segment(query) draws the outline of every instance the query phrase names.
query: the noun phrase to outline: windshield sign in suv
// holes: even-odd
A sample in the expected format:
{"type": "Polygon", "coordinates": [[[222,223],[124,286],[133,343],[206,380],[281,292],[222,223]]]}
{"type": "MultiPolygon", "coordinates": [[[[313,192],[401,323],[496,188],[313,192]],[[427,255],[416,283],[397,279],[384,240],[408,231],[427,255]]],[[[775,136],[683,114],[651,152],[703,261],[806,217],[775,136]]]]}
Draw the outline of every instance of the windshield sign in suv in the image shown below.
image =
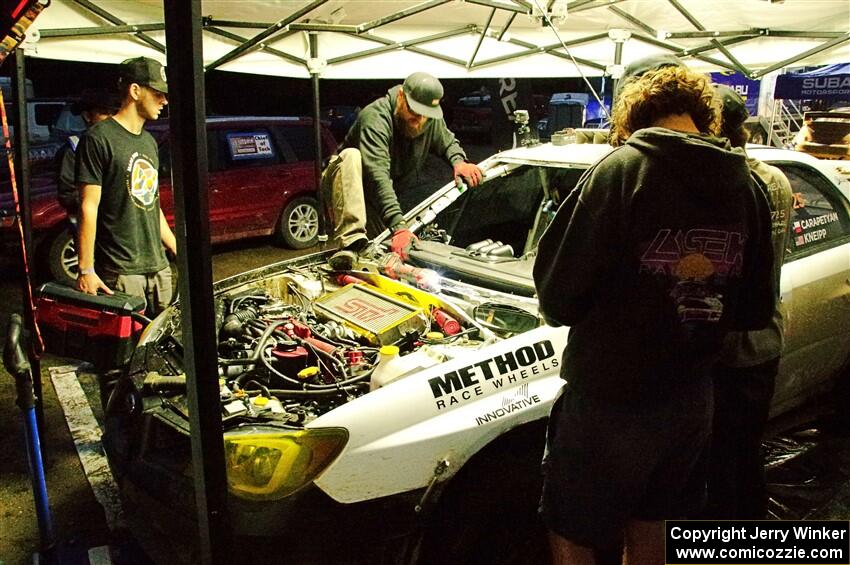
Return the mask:
{"type": "MultiPolygon", "coordinates": [[[[376,239],[352,271],[332,272],[323,252],[232,277],[216,284],[219,373],[197,377],[219,379],[231,523],[238,540],[274,538],[272,544],[242,544],[246,555],[275,548],[286,562],[302,563],[332,547],[366,547],[382,558],[429,563],[541,563],[547,561],[545,535],[536,517],[546,417],[563,383],[559,367],[569,328],[547,326],[539,316],[532,276],[536,244],[560,204],[587,168],[610,150],[609,146],[585,144],[561,146],[545,145],[502,152],[482,162],[486,180],[473,190],[448,184],[406,215],[406,221],[421,239],[405,265],[386,250],[387,233],[376,239]]],[[[832,387],[850,355],[850,206],[825,165],[803,153],[752,147],[749,153],[784,170],[796,195],[780,289],[787,319],[786,344],[771,412],[776,417],[832,387]]],[[[116,383],[107,408],[104,445],[125,497],[125,510],[139,519],[138,530],[165,537],[192,530],[195,513],[181,324],[176,306],[155,319],[143,334],[126,375],[116,383]]]]}
{"type": "MultiPolygon", "coordinates": [[[[315,157],[312,123],[309,119],[273,117],[216,117],[207,119],[207,137],[209,176],[210,235],[213,244],[258,236],[273,236],[276,242],[294,249],[304,249],[314,245],[318,237],[318,208],[313,164],[315,157]]],[[[76,278],[77,259],[73,236],[65,211],[55,198],[55,186],[49,193],[43,191],[32,199],[32,225],[36,243],[35,256],[55,279],[68,282],[76,278]]],[[[167,122],[153,122],[146,127],[160,142],[160,175],[161,203],[167,219],[173,226],[174,218],[167,122]]],[[[6,241],[15,241],[14,210],[10,195],[3,195],[0,223],[6,241]]],[[[323,126],[323,155],[331,155],[337,146],[331,133],[323,126]]]]}

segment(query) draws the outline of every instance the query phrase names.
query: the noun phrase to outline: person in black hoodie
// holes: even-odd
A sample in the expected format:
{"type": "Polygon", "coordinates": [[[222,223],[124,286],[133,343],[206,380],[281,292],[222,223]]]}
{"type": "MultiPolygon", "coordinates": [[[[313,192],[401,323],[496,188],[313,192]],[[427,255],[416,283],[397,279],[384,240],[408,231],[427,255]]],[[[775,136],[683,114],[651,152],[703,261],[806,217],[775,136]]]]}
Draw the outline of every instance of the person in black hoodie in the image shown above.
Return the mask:
{"type": "Polygon", "coordinates": [[[727,330],[762,329],[770,320],[774,306],[769,210],[763,194],[753,185],[744,153],[731,151],[725,141],[712,136],[719,122],[709,79],[685,68],[669,66],[624,83],[613,112],[612,145],[620,146],[589,169],[566,199],[539,244],[534,273],[541,311],[548,324],[572,326],[563,358],[562,377],[568,381],[550,416],[543,467],[544,485],[540,509],[549,531],[553,563],[594,563],[594,548],[609,547],[624,539],[627,563],[663,563],[663,519],[681,516],[686,510],[683,496],[687,477],[707,442],[712,420],[711,368],[727,330]]]}

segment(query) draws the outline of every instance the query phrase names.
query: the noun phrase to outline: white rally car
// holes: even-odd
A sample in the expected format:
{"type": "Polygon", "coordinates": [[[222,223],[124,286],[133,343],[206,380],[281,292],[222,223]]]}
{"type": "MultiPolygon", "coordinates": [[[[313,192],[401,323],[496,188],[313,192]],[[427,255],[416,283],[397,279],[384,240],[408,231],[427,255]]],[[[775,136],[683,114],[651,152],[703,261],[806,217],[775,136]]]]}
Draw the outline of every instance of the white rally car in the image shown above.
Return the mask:
{"type": "MultiPolygon", "coordinates": [[[[220,380],[230,515],[240,560],[268,558],[271,551],[284,563],[314,563],[318,556],[370,554],[363,562],[480,563],[538,563],[545,559],[545,544],[535,512],[540,489],[539,465],[549,407],[563,383],[558,369],[569,329],[547,327],[538,317],[532,274],[536,243],[563,199],[588,167],[611,149],[605,145],[584,144],[561,146],[545,145],[502,152],[482,162],[486,181],[472,191],[449,183],[406,215],[421,240],[404,266],[385,253],[385,240],[377,239],[358,267],[349,272],[331,272],[322,253],[234,276],[217,284],[219,374],[200,377],[220,380]]],[[[780,293],[787,315],[787,339],[772,414],[785,413],[833,386],[850,353],[850,205],[833,178],[835,171],[806,154],[752,146],[750,154],[783,169],[796,193],[780,293]]],[[[173,307],[152,322],[141,338],[127,375],[116,383],[108,405],[104,445],[125,497],[125,510],[136,519],[135,534],[173,552],[194,537],[195,510],[179,315],[173,307]],[[179,546],[164,543],[175,536],[183,536],[179,546]]]]}

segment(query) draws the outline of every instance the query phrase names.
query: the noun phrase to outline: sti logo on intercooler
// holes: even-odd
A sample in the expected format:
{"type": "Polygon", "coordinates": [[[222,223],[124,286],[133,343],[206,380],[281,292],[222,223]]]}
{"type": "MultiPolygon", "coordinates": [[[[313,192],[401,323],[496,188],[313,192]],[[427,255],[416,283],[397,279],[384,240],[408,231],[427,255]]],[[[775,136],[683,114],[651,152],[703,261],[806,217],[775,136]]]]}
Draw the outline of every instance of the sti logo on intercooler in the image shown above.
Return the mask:
{"type": "Polygon", "coordinates": [[[470,365],[428,380],[438,410],[484,394],[485,383],[496,390],[533,376],[541,374],[559,366],[559,360],[554,358],[555,352],[551,341],[545,340],[470,365]]]}
{"type": "Polygon", "coordinates": [[[354,298],[346,301],[338,307],[339,312],[348,314],[353,318],[362,322],[368,322],[376,320],[388,314],[397,312],[398,308],[391,307],[387,308],[381,308],[358,298],[354,298]]]}

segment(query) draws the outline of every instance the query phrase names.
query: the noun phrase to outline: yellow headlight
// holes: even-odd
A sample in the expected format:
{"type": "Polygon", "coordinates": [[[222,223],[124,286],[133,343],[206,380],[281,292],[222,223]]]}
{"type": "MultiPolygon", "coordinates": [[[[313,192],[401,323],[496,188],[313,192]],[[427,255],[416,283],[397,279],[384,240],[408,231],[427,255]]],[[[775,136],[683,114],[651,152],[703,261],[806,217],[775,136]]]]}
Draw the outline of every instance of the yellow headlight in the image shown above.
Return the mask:
{"type": "Polygon", "coordinates": [[[289,432],[269,433],[244,430],[225,436],[225,460],[229,489],[232,494],[238,497],[251,500],[276,500],[284,498],[315,479],[340,453],[348,438],[348,431],[342,428],[320,428],[289,432]]]}

